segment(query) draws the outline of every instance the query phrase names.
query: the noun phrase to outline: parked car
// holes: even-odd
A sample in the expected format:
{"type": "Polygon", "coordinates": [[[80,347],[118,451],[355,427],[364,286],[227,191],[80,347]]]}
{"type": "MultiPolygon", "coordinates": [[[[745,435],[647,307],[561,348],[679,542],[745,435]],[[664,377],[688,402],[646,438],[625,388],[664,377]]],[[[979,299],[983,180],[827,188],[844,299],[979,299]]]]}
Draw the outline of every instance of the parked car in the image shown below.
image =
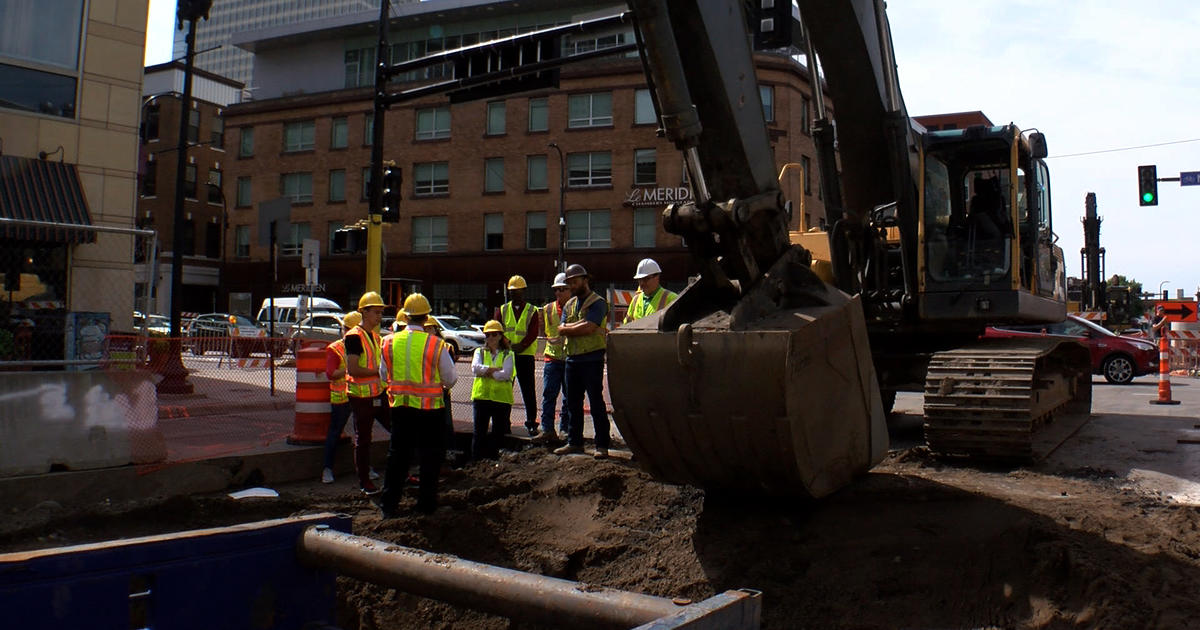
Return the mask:
{"type": "Polygon", "coordinates": [[[466,321],[456,316],[450,315],[433,315],[433,319],[439,325],[444,339],[452,347],[453,355],[456,359],[461,355],[473,353],[474,350],[484,345],[484,334],[473,327],[466,321]]]}
{"type": "MultiPolygon", "coordinates": [[[[301,296],[297,297],[274,297],[274,330],[275,336],[285,338],[290,336],[293,328],[303,317],[320,313],[342,314],[341,307],[334,301],[324,298],[316,297],[301,296]]],[[[265,329],[269,330],[269,323],[271,319],[271,299],[264,299],[256,316],[257,323],[265,329]]]]}
{"type": "Polygon", "coordinates": [[[133,316],[133,324],[134,328],[137,332],[146,331],[148,336],[168,337],[170,333],[170,320],[166,316],[153,314],[145,315],[135,310],[133,316]]]}
{"type": "Polygon", "coordinates": [[[301,342],[310,341],[332,342],[342,337],[342,322],[341,317],[333,313],[318,313],[300,320],[292,329],[291,338],[293,351],[299,348],[301,342]]]}
{"type": "Polygon", "coordinates": [[[226,351],[233,357],[247,357],[253,352],[267,352],[267,333],[251,320],[243,316],[224,313],[210,313],[197,316],[189,328],[187,339],[191,352],[196,355],[202,355],[211,350],[226,351]]]}
{"type": "Polygon", "coordinates": [[[1076,316],[1068,315],[1065,321],[1056,323],[1031,325],[1009,325],[989,327],[985,333],[984,337],[1021,337],[1045,335],[1062,336],[1076,339],[1087,345],[1091,353],[1094,374],[1103,375],[1109,383],[1127,384],[1136,376],[1158,372],[1158,352],[1153,344],[1144,339],[1117,335],[1098,325],[1076,316]]]}

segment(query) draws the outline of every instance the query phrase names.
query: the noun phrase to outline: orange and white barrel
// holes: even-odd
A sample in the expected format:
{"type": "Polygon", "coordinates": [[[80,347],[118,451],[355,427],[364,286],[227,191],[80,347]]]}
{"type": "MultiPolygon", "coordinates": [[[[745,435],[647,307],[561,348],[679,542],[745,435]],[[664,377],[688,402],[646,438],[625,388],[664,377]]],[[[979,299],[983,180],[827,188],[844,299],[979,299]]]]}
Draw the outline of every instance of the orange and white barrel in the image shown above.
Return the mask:
{"type": "Polygon", "coordinates": [[[291,444],[323,444],[329,427],[331,408],[328,378],[325,373],[325,348],[299,348],[296,353],[296,395],[294,429],[287,441],[291,444]]]}
{"type": "Polygon", "coordinates": [[[1181,402],[1172,399],[1170,379],[1170,344],[1167,333],[1159,336],[1159,346],[1160,360],[1158,386],[1158,399],[1150,401],[1150,404],[1163,405],[1177,405],[1181,402]]]}

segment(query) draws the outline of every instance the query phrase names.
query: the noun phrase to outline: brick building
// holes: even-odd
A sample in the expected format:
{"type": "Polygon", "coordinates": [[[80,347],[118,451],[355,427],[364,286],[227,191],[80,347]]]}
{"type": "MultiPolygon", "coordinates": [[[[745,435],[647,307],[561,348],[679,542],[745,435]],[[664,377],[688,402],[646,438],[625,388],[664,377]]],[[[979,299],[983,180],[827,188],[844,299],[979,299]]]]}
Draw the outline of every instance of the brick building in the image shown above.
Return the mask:
{"type": "MultiPolygon", "coordinates": [[[[599,287],[634,288],[633,269],[640,258],[653,257],[663,265],[665,284],[680,289],[694,269],[680,238],[662,230],[660,211],[670,199],[688,195],[680,153],[659,137],[639,60],[626,56],[563,68],[558,88],[450,105],[444,97],[430,97],[393,107],[386,114],[384,160],[394,160],[405,176],[400,223],[385,224],[384,296],[396,301],[402,293],[418,288],[433,300],[435,310],[481,319],[503,300],[502,283],[512,274],[523,274],[531,285],[530,299],[548,299],[559,244],[560,176],[566,185],[562,195],[567,233],[565,259],[587,265],[599,287]]],[[[372,101],[369,87],[374,41],[367,23],[335,25],[307,24],[234,35],[234,43],[255,53],[255,101],[231,106],[224,111],[228,148],[233,154],[222,172],[230,208],[226,289],[235,303],[256,303],[268,295],[268,248],[259,245],[257,206],[264,201],[286,196],[292,203],[288,237],[279,250],[277,296],[304,280],[299,243],[307,237],[321,241],[320,275],[326,296],[349,305],[363,289],[365,255],[334,254],[330,248],[332,231],[367,217],[366,177],[371,153],[372,101]]],[[[605,13],[589,2],[559,2],[554,9],[524,9],[515,2],[491,2],[486,21],[469,1],[435,10],[422,3],[401,6],[390,30],[394,60],[605,13]]],[[[795,161],[805,168],[789,172],[782,189],[796,205],[793,227],[820,225],[825,215],[817,188],[814,147],[808,132],[812,108],[807,69],[788,56],[760,54],[758,79],[777,166],[795,161]]],[[[564,42],[569,51],[632,40],[632,30],[564,42]]],[[[436,78],[439,68],[433,69],[412,81],[436,78]]]]}
{"type": "MultiPolygon", "coordinates": [[[[188,149],[184,204],[183,291],[181,310],[203,312],[224,309],[217,301],[226,213],[222,181],[226,155],[223,108],[240,100],[243,84],[200,70],[193,71],[193,98],[189,106],[188,149]]],[[[157,313],[168,313],[170,304],[175,192],[177,172],[177,155],[183,84],[183,63],[169,62],[145,68],[143,94],[136,227],[157,231],[158,272],[153,303],[157,313]]],[[[138,260],[140,274],[143,261],[138,260]]]]}

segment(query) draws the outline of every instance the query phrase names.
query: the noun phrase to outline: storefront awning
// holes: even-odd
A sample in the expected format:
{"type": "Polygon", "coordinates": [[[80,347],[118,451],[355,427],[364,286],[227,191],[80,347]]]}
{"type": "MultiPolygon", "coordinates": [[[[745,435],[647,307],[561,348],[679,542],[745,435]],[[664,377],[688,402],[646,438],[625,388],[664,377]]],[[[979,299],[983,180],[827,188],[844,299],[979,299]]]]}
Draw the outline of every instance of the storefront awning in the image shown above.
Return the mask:
{"type": "Polygon", "coordinates": [[[71,227],[76,226],[86,227],[92,224],[87,202],[83,193],[76,165],[44,160],[11,156],[0,156],[0,218],[57,224],[52,227],[38,227],[0,221],[0,240],[19,240],[64,243],[89,243],[95,241],[95,231],[71,227]]]}

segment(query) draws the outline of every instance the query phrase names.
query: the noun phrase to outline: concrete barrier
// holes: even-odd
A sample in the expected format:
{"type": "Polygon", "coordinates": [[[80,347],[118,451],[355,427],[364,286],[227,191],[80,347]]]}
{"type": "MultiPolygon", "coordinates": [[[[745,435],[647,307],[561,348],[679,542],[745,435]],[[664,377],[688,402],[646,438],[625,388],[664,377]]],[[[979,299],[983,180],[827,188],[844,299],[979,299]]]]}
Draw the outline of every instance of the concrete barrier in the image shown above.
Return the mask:
{"type": "Polygon", "coordinates": [[[166,443],[157,424],[158,406],[154,383],[146,373],[121,371],[87,371],[83,372],[11,372],[0,377],[0,476],[15,476],[46,473],[54,469],[78,470],[157,462],[166,460],[166,443]]]}

